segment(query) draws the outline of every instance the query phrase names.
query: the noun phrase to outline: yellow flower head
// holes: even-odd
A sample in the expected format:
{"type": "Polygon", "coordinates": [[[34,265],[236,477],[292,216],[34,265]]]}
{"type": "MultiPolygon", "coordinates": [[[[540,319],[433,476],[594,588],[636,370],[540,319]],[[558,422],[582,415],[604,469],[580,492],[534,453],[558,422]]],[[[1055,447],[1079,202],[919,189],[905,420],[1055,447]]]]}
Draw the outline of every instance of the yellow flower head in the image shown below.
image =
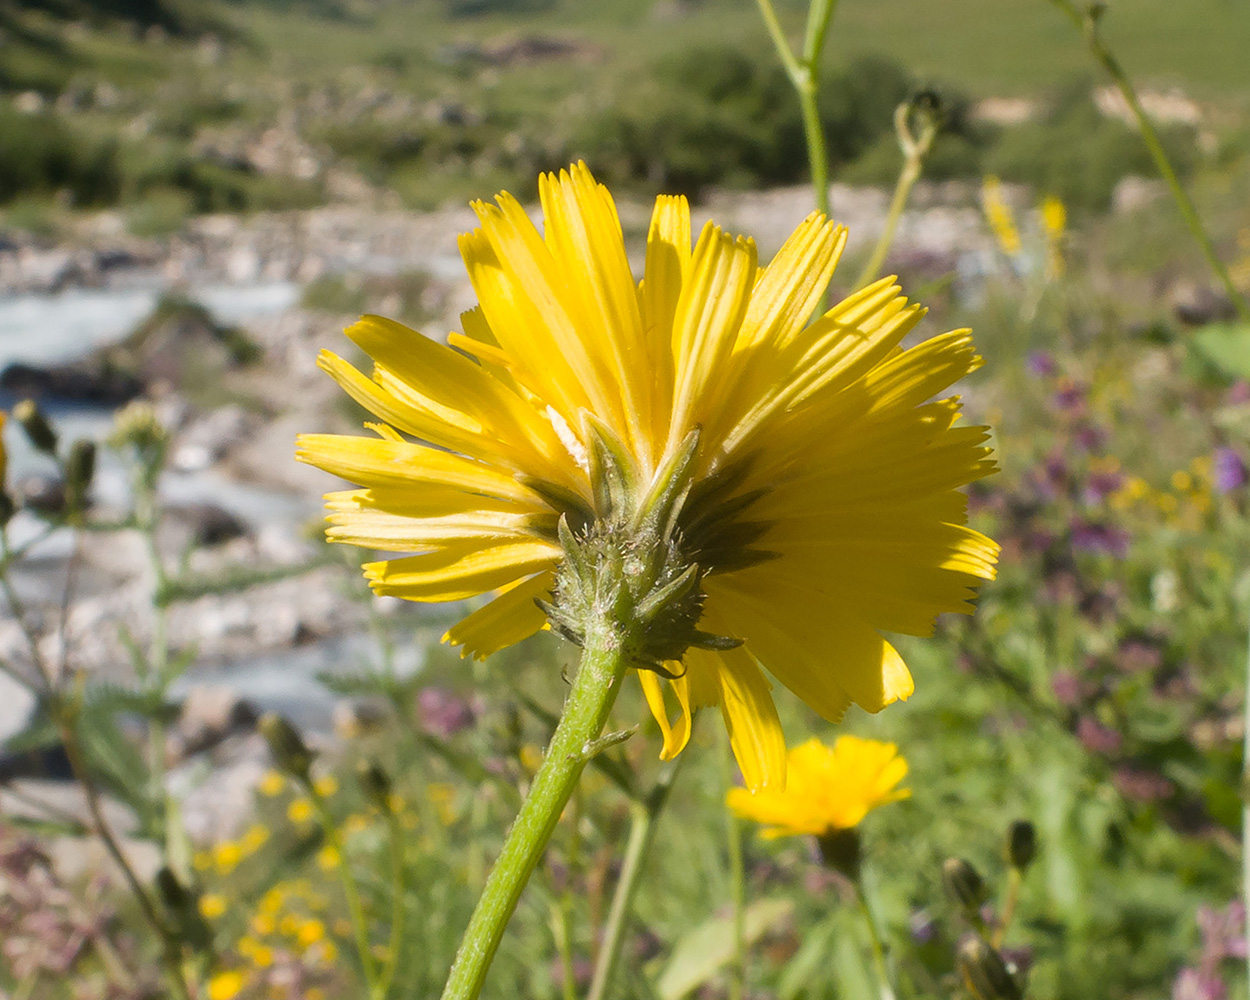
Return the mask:
{"type": "Polygon", "coordinates": [[[541,176],[542,233],[510,194],[474,206],[481,227],[461,237],[461,251],[479,302],[444,346],[390,320],[366,316],[346,332],[375,361],[371,378],[327,351],[319,364],[376,417],[372,437],[301,435],[298,457],[363,487],[328,495],[330,540],[413,555],[364,566],[374,592],[428,603],[494,595],[444,636],[466,654],[482,658],[547,626],[577,636],[565,620],[583,564],[575,555],[621,525],[635,526],[661,509],[669,621],[634,657],[646,699],[663,733],[666,759],[686,746],[693,709],[719,705],[748,786],[782,785],[787,753],[765,670],[827,718],[836,721],[853,702],[873,712],[913,692],[912,677],[882,631],[928,635],[939,612],[970,611],[974,587],[993,576],[997,545],[967,526],[960,487],[993,471],[984,428],[958,426],[959,400],[933,397],[980,364],[968,330],[950,332],[905,350],[899,344],[924,314],[887,277],[813,318],[847,239],[845,229],[813,213],[765,267],[753,243],[707,224],[694,240],[685,198],[659,197],[647,239],[642,282],[632,276],[613,199],[581,163],[565,173],[541,176]]]}
{"type": "Polygon", "coordinates": [[[312,802],[303,796],[292,800],[288,805],[287,811],[288,819],[293,823],[302,825],[311,821],[314,816],[315,812],[312,802]]]}
{"type": "Polygon", "coordinates": [[[283,774],[275,770],[270,770],[262,777],[257,786],[258,792],[267,797],[275,797],[282,793],[286,786],[286,779],[283,774]]]}
{"type": "Polygon", "coordinates": [[[1021,253],[1022,247],[1021,239],[1012,209],[1003,196],[1001,181],[995,176],[987,176],[983,181],[981,194],[983,210],[1001,251],[1008,257],[1016,257],[1021,253]]]}
{"type": "Polygon", "coordinates": [[[201,915],[208,920],[214,920],[224,915],[228,907],[225,897],[214,893],[210,893],[200,896],[198,903],[198,908],[201,915]]]}
{"type": "Polygon", "coordinates": [[[233,1000],[242,990],[246,982],[246,976],[241,972],[232,970],[219,973],[211,977],[207,984],[206,993],[208,1000],[233,1000]]]}
{"type": "Polygon", "coordinates": [[[822,836],[857,826],[867,813],[884,804],[909,797],[910,790],[896,788],[907,774],[908,766],[895,744],[843,735],[830,747],[815,739],[789,750],[786,787],[782,790],[768,789],[754,794],[743,788],[730,789],[726,804],[740,816],[766,825],[761,835],[767,839],[795,835],[822,836]]]}

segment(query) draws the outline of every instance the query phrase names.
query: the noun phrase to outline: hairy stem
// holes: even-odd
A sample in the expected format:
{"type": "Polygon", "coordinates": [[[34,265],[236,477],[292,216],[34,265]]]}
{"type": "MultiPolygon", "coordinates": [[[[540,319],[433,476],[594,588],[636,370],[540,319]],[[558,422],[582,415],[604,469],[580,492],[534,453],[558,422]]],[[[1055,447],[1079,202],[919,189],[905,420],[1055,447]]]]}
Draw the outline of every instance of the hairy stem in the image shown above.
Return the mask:
{"type": "Polygon", "coordinates": [[[442,1000],[473,1000],[480,995],[489,968],[509,920],[532,873],[538,863],[585,766],[597,751],[596,745],[621,686],[626,664],[619,637],[609,623],[603,621],[598,628],[588,630],[581,661],[558,725],[526,799],[505,840],[500,856],[488,877],[453,964],[442,1000]]]}

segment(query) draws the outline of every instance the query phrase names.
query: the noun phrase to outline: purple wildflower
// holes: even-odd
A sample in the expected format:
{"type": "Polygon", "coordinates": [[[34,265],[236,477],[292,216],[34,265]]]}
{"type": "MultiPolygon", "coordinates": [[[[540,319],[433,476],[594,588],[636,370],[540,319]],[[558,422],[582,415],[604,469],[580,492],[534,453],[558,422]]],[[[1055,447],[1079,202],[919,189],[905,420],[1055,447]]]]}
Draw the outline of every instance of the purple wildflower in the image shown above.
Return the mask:
{"type": "Polygon", "coordinates": [[[469,701],[444,688],[428,687],[421,690],[418,695],[417,706],[420,720],[425,729],[443,739],[449,739],[457,733],[472,726],[476,720],[477,714],[469,701]]]}
{"type": "Polygon", "coordinates": [[[1032,375],[1038,377],[1049,377],[1055,375],[1058,369],[1053,357],[1050,353],[1043,351],[1034,351],[1029,353],[1026,360],[1026,370],[1032,375]]]}
{"type": "Polygon", "coordinates": [[[1078,739],[1085,747],[1092,752],[1108,756],[1116,754],[1121,748],[1123,744],[1123,738],[1121,733],[1103,725],[1090,717],[1083,717],[1078,721],[1077,732],[1078,739]]]}
{"type": "Polygon", "coordinates": [[[1238,453],[1230,447],[1222,446],[1215,450],[1212,459],[1212,467],[1213,489],[1219,494],[1223,495],[1243,487],[1250,478],[1245,464],[1238,453]]]}
{"type": "Polygon", "coordinates": [[[1119,558],[1125,557],[1129,551],[1130,535],[1122,529],[1100,524],[1078,520],[1071,528],[1071,544],[1075,550],[1109,555],[1119,558]]]}

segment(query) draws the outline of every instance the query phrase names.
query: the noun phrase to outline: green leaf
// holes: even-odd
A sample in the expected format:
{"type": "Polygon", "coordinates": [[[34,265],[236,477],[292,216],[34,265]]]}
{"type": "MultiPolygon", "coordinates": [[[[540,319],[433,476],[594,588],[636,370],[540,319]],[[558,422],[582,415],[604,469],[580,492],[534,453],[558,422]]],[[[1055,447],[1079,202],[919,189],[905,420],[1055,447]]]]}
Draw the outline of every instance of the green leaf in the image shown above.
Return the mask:
{"type": "Polygon", "coordinates": [[[1232,378],[1250,378],[1250,323],[1215,323],[1202,327],[1191,337],[1191,346],[1193,351],[1222,374],[1232,378]]]}
{"type": "MultiPolygon", "coordinates": [[[[732,916],[709,919],[680,938],[667,966],[659,979],[658,990],[661,1000],[681,1000],[713,976],[732,959],[734,949],[732,916]]],[[[762,899],[749,904],[744,911],[744,945],[750,946],[760,939],[766,932],[791,916],[794,910],[794,902],[787,899],[762,899]]]]}

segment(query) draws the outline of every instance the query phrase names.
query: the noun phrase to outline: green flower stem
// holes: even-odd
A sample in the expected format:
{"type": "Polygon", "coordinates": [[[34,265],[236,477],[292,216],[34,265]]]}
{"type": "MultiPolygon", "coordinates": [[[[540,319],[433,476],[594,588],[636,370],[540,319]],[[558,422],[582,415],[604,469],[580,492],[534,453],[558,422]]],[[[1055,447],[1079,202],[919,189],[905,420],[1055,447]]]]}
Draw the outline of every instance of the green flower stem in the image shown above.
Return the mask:
{"type": "Polygon", "coordinates": [[[604,931],[604,937],[595,964],[588,1000],[605,1000],[613,979],[645,860],[654,841],[659,818],[669,800],[677,772],[684,757],[680,757],[661,773],[645,801],[635,801],[632,805],[631,826],[620,877],[615,889],[604,931]]]}
{"type": "Polygon", "coordinates": [[[1236,287],[1226,266],[1220,259],[1192,201],[1184,189],[1171,164],[1154,127],[1142,106],[1131,80],[1103,41],[1099,31],[1099,23],[1104,9],[1102,4],[1092,4],[1084,13],[1070,0],[1051,0],[1083,33],[1092,55],[1103,67],[1124,97],[1138,124],[1144,141],[1184,220],[1216,278],[1220,281],[1233,304],[1243,319],[1250,322],[1250,304],[1236,287]]]}
{"type": "Polygon", "coordinates": [[[392,869],[392,880],[391,884],[392,902],[391,924],[388,948],[378,982],[378,996],[384,998],[388,995],[398,964],[398,960],[403,937],[406,909],[405,901],[406,883],[406,870],[404,850],[404,838],[398,814],[388,803],[386,820],[392,869]]]}
{"type": "Polygon", "coordinates": [[[857,878],[854,883],[856,899],[869,936],[874,969],[878,982],[880,1000],[895,1000],[895,994],[893,990],[886,960],[884,944],[878,927],[876,918],[869,902],[868,895],[862,878],[857,878]]]}
{"type": "Polygon", "coordinates": [[[809,160],[809,164],[817,208],[825,217],[830,215],[828,154],[818,108],[818,98],[820,79],[820,63],[830,24],[837,5],[837,0],[812,0],[809,9],[802,60],[797,57],[786,38],[771,0],[756,0],[763,20],[783,65],[798,96],[809,160]]]}
{"type": "Polygon", "coordinates": [[[1019,901],[1019,895],[1023,878],[1020,869],[1013,866],[1009,869],[1007,891],[1001,918],[999,919],[992,935],[990,943],[996,949],[1002,946],[1004,939],[1014,917],[1019,901]]]}
{"type": "Polygon", "coordinates": [[[913,188],[921,175],[924,161],[938,132],[938,124],[936,118],[929,120],[923,125],[919,136],[913,138],[908,123],[910,107],[906,102],[895,110],[895,127],[905,159],[896,184],[883,230],[879,237],[871,257],[862,270],[855,283],[856,289],[865,287],[880,274],[895,237],[898,225],[913,188]]]}
{"type": "MultiPolygon", "coordinates": [[[[725,808],[727,849],[732,900],[732,953],[729,996],[733,1000],[741,1000],[744,994],[746,969],[745,926],[745,874],[741,835],[741,825],[733,812],[725,808]]],[[[723,785],[726,790],[733,784],[733,757],[727,731],[722,743],[721,757],[723,785]]]]}
{"type": "Polygon", "coordinates": [[[306,790],[313,804],[323,831],[325,844],[333,849],[338,855],[337,868],[347,904],[356,947],[370,1000],[379,1000],[384,996],[369,941],[368,929],[358,886],[347,862],[342,837],[324,800],[316,790],[313,782],[309,779],[306,783],[306,790]]]}
{"type": "Polygon", "coordinates": [[[544,850],[587,762],[603,747],[599,739],[619,690],[627,666],[620,639],[609,623],[601,622],[598,628],[589,629],[580,664],[560,720],[528,796],[506,838],[499,857],[486,882],[450,972],[441,1000],[475,1000],[480,994],[488,970],[522,892],[544,850]]]}

